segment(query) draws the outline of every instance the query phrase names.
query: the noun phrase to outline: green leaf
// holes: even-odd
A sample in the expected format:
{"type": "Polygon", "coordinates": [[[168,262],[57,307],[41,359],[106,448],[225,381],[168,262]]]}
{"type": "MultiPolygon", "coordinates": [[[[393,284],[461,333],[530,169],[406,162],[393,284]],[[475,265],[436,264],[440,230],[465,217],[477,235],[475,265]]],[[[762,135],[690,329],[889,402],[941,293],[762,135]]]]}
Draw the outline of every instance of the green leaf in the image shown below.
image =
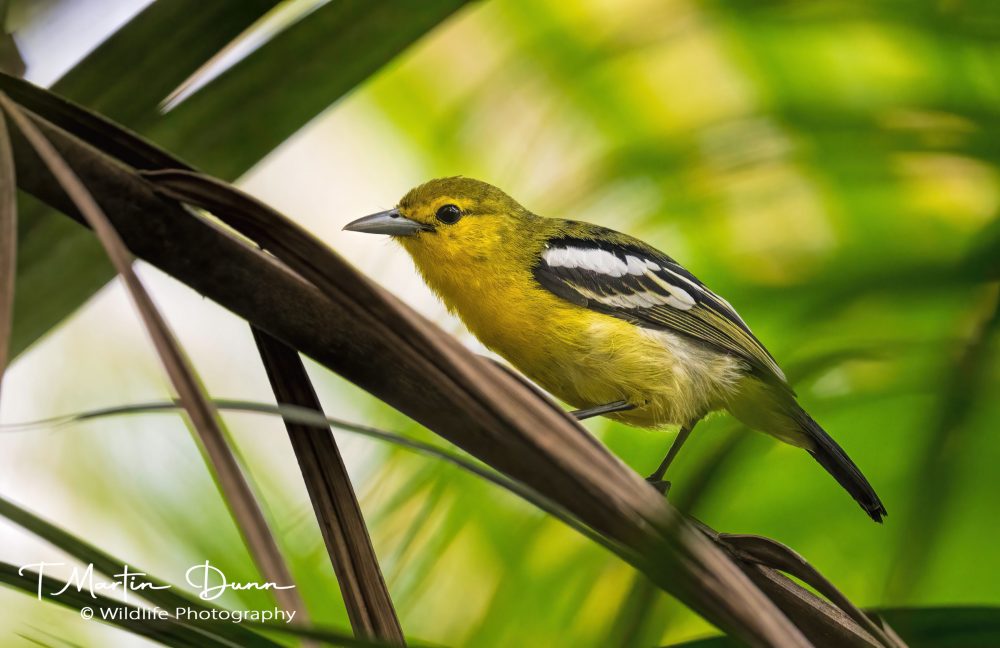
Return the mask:
{"type": "MultiPolygon", "coordinates": [[[[1000,645],[1000,607],[936,607],[932,608],[896,608],[876,611],[911,648],[981,648],[1000,645]]],[[[734,648],[743,645],[729,637],[714,637],[673,645],[669,648],[734,648]]]]}
{"type": "MultiPolygon", "coordinates": [[[[194,0],[178,0],[167,3],[154,3],[108,39],[52,87],[55,92],[121,122],[138,131],[149,132],[160,119],[157,103],[191,72],[277,4],[277,0],[252,0],[236,3],[201,3],[194,0]]],[[[19,248],[17,279],[20,290],[15,302],[16,317],[11,338],[11,356],[15,356],[72,312],[113,276],[113,271],[93,236],[32,199],[20,199],[19,248]]]]}
{"type": "MultiPolygon", "coordinates": [[[[352,0],[329,3],[283,32],[166,115],[159,114],[158,103],[199,66],[271,8],[276,2],[203,3],[190,0],[154,4],[134,19],[54,86],[54,91],[139,132],[205,171],[233,180],[305,124],[464,4],[465,0],[407,0],[403,2],[371,2],[352,0]]],[[[23,210],[18,274],[19,287],[11,351],[14,357],[74,310],[114,275],[91,235],[47,210],[23,210]]]]}
{"type": "Polygon", "coordinates": [[[463,5],[467,0],[406,0],[398,1],[342,0],[328,3],[277,36],[163,117],[153,130],[141,132],[209,174],[231,181],[307,123],[463,5]]]}

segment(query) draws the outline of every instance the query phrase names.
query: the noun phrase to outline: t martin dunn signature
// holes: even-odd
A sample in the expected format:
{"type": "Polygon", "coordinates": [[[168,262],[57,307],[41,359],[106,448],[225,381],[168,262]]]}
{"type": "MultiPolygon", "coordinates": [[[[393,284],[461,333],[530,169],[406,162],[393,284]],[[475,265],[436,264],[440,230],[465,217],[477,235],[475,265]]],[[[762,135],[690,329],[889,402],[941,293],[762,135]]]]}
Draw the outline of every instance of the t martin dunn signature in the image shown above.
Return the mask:
{"type": "MultiPolygon", "coordinates": [[[[73,588],[80,592],[88,592],[92,598],[98,598],[99,593],[121,592],[124,601],[128,601],[128,593],[134,591],[171,589],[171,585],[164,584],[158,585],[151,582],[145,572],[131,571],[128,565],[123,565],[122,572],[111,575],[112,580],[99,580],[94,577],[94,567],[92,563],[83,568],[74,567],[62,588],[52,592],[42,592],[47,568],[65,565],[65,563],[39,562],[21,566],[18,572],[20,576],[25,576],[25,570],[33,570],[37,577],[37,596],[40,601],[46,595],[56,597],[73,588]]],[[[192,566],[185,572],[185,582],[196,590],[201,600],[215,600],[227,591],[254,590],[280,590],[293,589],[295,585],[281,585],[270,582],[230,582],[222,571],[207,560],[202,564],[192,566]]]]}

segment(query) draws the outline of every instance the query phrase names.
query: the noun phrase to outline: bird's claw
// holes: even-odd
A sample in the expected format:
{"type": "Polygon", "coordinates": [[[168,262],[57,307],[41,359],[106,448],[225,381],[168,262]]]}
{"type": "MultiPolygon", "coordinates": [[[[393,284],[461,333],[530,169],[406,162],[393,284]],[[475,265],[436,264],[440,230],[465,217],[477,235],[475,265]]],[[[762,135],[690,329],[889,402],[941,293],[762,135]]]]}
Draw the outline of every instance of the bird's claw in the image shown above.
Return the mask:
{"type": "Polygon", "coordinates": [[[655,478],[651,476],[646,478],[646,481],[656,489],[660,494],[665,496],[668,492],[671,486],[671,482],[666,480],[655,478]]]}

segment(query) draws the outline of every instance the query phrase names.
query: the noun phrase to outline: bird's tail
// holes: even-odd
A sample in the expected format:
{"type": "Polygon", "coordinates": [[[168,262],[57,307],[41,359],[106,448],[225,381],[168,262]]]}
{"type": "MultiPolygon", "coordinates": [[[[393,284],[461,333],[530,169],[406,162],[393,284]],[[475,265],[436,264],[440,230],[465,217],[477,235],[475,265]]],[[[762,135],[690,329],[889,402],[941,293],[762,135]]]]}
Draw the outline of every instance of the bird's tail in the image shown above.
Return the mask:
{"type": "Polygon", "coordinates": [[[816,460],[859,504],[874,521],[881,523],[887,512],[879,497],[860,470],[837,443],[803,410],[797,407],[794,419],[812,443],[805,448],[816,460]]]}

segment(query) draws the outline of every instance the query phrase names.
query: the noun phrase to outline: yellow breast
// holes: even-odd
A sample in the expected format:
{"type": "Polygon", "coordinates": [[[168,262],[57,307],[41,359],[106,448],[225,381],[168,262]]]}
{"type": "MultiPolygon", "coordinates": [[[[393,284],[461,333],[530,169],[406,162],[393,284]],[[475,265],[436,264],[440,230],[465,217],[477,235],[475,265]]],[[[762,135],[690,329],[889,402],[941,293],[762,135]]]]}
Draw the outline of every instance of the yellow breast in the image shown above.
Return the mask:
{"type": "Polygon", "coordinates": [[[683,424],[722,406],[741,375],[738,363],[724,354],[716,353],[669,332],[641,328],[622,319],[602,314],[563,300],[537,284],[529,270],[500,273],[495,265],[486,262],[456,266],[431,263],[410,251],[426,281],[477,338],[537,384],[573,407],[587,408],[624,399],[636,405],[636,409],[614,414],[610,417],[636,426],[651,427],[683,424]]]}

